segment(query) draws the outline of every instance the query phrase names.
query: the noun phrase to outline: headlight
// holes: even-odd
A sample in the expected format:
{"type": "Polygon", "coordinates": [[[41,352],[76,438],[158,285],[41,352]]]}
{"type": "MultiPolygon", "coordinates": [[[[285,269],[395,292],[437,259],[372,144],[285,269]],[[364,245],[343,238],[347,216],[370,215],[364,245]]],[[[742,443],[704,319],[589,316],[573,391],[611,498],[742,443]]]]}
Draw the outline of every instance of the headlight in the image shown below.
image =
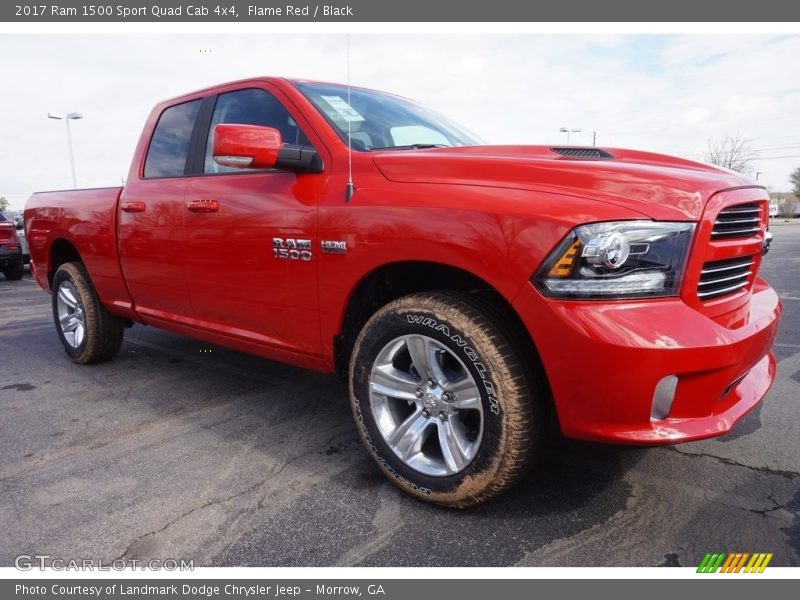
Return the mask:
{"type": "Polygon", "coordinates": [[[576,227],[550,255],[532,279],[538,289],[547,296],[559,298],[623,298],[677,295],[695,225],[691,223],[677,222],[625,221],[592,224],[576,227]]]}

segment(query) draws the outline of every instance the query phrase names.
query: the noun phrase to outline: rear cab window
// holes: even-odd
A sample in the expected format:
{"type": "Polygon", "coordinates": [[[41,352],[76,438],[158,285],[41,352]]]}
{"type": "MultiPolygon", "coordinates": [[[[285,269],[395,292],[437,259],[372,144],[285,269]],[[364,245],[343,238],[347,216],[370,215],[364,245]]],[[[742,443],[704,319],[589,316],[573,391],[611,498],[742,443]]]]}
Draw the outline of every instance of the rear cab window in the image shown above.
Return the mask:
{"type": "Polygon", "coordinates": [[[162,112],[151,139],[144,165],[144,175],[145,179],[171,177],[180,177],[186,174],[186,168],[192,134],[197,116],[202,100],[198,99],[181,104],[169,107],[162,112]]]}

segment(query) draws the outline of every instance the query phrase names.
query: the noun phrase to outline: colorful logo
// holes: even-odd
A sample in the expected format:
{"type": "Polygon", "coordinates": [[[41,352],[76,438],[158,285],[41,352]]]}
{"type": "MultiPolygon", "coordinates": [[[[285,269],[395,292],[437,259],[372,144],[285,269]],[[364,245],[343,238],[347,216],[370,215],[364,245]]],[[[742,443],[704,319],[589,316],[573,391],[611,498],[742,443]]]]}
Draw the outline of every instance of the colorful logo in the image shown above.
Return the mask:
{"type": "Polygon", "coordinates": [[[763,573],[766,568],[773,557],[773,553],[707,553],[697,569],[697,573],[737,573],[741,572],[746,573],[763,573]]]}

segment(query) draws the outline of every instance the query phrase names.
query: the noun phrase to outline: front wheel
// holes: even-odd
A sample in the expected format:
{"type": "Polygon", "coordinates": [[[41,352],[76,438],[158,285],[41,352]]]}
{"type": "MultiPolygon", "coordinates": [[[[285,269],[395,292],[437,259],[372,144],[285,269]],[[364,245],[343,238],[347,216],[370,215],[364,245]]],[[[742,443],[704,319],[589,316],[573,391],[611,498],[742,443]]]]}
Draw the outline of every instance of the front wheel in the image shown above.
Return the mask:
{"type": "Polygon", "coordinates": [[[527,367],[536,358],[524,355],[525,346],[507,317],[490,303],[462,293],[420,293],[398,299],[381,308],[364,326],[355,344],[350,366],[350,396],[353,413],[364,445],[383,472],[405,492],[431,503],[462,508],[478,504],[506,490],[527,471],[537,454],[542,424],[542,398],[533,379],[533,370],[527,367]]]}
{"type": "Polygon", "coordinates": [[[56,329],[67,354],[75,363],[86,364],[102,362],[113,358],[118,352],[122,342],[124,329],[124,320],[109,313],[100,301],[82,263],[71,262],[61,265],[54,275],[52,286],[52,307],[56,329]]]}

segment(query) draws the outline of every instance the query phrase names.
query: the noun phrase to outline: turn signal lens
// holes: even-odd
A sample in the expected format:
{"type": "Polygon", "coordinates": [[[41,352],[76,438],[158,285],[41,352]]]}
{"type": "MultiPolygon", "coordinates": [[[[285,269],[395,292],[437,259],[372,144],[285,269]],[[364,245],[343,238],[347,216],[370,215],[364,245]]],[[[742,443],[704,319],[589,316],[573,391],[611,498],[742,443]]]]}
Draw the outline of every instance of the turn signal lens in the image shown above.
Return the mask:
{"type": "Polygon", "coordinates": [[[549,277],[565,278],[570,277],[577,262],[579,252],[581,245],[580,240],[575,239],[573,243],[568,246],[566,250],[548,272],[549,277]]]}

